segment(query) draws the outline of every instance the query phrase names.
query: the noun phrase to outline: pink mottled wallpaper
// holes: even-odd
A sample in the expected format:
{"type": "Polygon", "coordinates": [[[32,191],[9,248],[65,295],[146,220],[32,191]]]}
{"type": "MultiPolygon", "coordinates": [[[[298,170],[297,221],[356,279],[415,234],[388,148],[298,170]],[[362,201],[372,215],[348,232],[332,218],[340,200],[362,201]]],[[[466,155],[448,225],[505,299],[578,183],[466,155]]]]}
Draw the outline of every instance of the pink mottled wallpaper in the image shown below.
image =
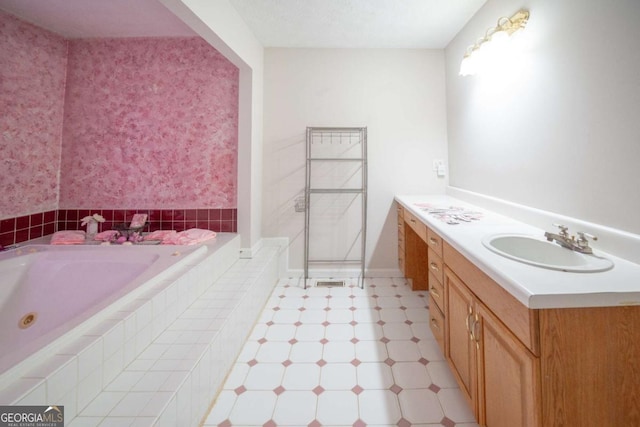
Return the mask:
{"type": "Polygon", "coordinates": [[[61,37],[27,23],[0,11],[0,219],[56,209],[58,200],[58,175],[59,171],[67,53],[67,42],[61,37]]]}
{"type": "Polygon", "coordinates": [[[237,180],[238,74],[237,68],[200,38],[149,38],[145,39],[98,39],[69,41],[67,86],[65,104],[59,208],[64,209],[90,207],[115,209],[132,208],[235,208],[237,180]]]}

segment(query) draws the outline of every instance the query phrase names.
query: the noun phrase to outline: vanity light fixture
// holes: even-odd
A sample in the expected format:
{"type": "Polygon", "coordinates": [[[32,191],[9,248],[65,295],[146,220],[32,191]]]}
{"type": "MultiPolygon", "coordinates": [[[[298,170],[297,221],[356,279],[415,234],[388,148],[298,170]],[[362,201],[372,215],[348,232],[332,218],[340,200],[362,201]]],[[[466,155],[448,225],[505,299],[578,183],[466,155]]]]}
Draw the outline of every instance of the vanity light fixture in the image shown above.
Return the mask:
{"type": "Polygon", "coordinates": [[[484,37],[479,39],[475,44],[468,47],[461,63],[459,75],[463,76],[474,75],[483,68],[486,64],[491,62],[493,57],[501,53],[509,43],[511,36],[524,29],[529,18],[529,11],[522,9],[509,18],[505,17],[501,17],[498,21],[496,27],[489,28],[486,32],[484,37]]]}

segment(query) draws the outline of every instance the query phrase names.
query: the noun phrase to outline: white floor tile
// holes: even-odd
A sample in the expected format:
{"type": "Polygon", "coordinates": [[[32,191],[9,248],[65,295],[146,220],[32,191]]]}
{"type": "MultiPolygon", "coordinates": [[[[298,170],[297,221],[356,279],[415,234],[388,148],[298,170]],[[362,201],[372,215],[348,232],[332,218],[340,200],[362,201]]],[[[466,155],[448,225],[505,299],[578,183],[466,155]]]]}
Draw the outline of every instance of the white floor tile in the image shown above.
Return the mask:
{"type": "Polygon", "coordinates": [[[331,324],[326,327],[325,334],[325,338],[331,341],[348,341],[354,338],[354,330],[353,326],[349,324],[340,323],[338,324],[331,324]]]}
{"type": "Polygon", "coordinates": [[[244,386],[249,390],[272,390],[281,385],[285,367],[280,363],[259,363],[251,367],[244,382],[244,386]]]}
{"type": "Polygon", "coordinates": [[[334,324],[349,323],[353,321],[353,312],[350,310],[341,310],[333,309],[327,312],[327,322],[334,324]]]}
{"type": "Polygon", "coordinates": [[[383,336],[383,331],[382,326],[374,323],[363,323],[361,324],[356,324],[354,327],[354,331],[355,337],[359,340],[380,340],[383,336]]]}
{"type": "Polygon", "coordinates": [[[250,367],[246,362],[240,362],[233,365],[232,369],[227,378],[224,384],[224,389],[229,390],[233,390],[242,385],[246,378],[249,371],[250,367]]]}
{"type": "Polygon", "coordinates": [[[391,367],[395,383],[403,389],[427,389],[432,383],[431,379],[424,365],[418,362],[398,362],[391,367]]]}
{"type": "Polygon", "coordinates": [[[446,361],[438,361],[434,362],[427,363],[427,370],[434,384],[442,388],[454,388],[458,387],[457,383],[451,371],[450,370],[446,361]]]}
{"type": "Polygon", "coordinates": [[[284,309],[276,312],[272,317],[272,321],[277,324],[284,324],[291,325],[298,321],[301,313],[298,309],[284,309]]]}
{"type": "Polygon", "coordinates": [[[403,417],[413,424],[424,423],[437,423],[441,421],[444,416],[444,414],[436,394],[428,390],[402,390],[398,396],[403,417]]]}
{"type": "Polygon", "coordinates": [[[281,298],[278,305],[282,309],[286,309],[292,311],[297,311],[299,308],[304,306],[305,299],[303,299],[301,295],[296,297],[289,297],[281,298]]]}
{"type": "Polygon", "coordinates": [[[399,298],[395,296],[381,296],[377,298],[377,306],[381,307],[382,308],[394,308],[399,309],[402,305],[399,298]]]}
{"type": "Polygon", "coordinates": [[[412,295],[403,295],[400,299],[401,305],[409,309],[415,308],[422,309],[427,305],[425,299],[412,295]]]}
{"type": "MultiPolygon", "coordinates": [[[[284,426],[304,426],[315,420],[327,426],[351,426],[358,418],[371,427],[395,426],[402,417],[416,427],[437,427],[445,415],[460,427],[477,427],[437,344],[429,328],[426,291],[413,292],[403,279],[366,279],[376,287],[314,288],[303,289],[298,279],[284,280],[279,284],[245,346],[205,424],[213,427],[229,419],[233,426],[261,426],[269,421],[284,426]],[[441,388],[437,394],[428,388],[432,383],[441,388]]],[[[148,379],[153,386],[158,382],[148,379]]]]}
{"type": "Polygon", "coordinates": [[[333,296],[329,299],[328,305],[332,310],[339,309],[348,309],[352,307],[353,303],[352,299],[346,296],[335,296],[331,295],[333,296]]]}
{"type": "Polygon", "coordinates": [[[246,391],[238,396],[229,416],[229,420],[233,425],[246,426],[261,426],[272,418],[277,396],[273,391],[246,391]]]}
{"type": "Polygon", "coordinates": [[[354,321],[361,323],[375,323],[380,321],[380,316],[378,311],[372,308],[359,308],[354,311],[353,314],[354,321]]]}
{"type": "Polygon", "coordinates": [[[391,340],[410,340],[414,335],[410,325],[403,322],[393,322],[391,323],[387,323],[382,326],[383,332],[385,337],[391,340]]]}
{"type": "Polygon", "coordinates": [[[327,308],[328,306],[328,299],[323,296],[310,296],[309,298],[305,299],[304,306],[305,310],[315,309],[315,310],[327,308]]]}
{"type": "Polygon", "coordinates": [[[291,346],[291,351],[288,359],[293,362],[308,363],[314,363],[322,359],[323,355],[323,346],[320,342],[316,342],[300,341],[291,346]]]}
{"type": "Polygon", "coordinates": [[[417,343],[419,350],[421,354],[426,360],[431,361],[440,361],[444,360],[444,355],[441,350],[438,344],[435,340],[425,339],[427,340],[421,340],[417,343]]]}
{"type": "Polygon", "coordinates": [[[321,368],[315,363],[294,363],[286,368],[282,382],[282,386],[287,390],[312,390],[320,384],[320,378],[321,368]]]}
{"type": "Polygon", "coordinates": [[[466,401],[458,388],[442,388],[437,394],[439,400],[446,416],[453,421],[457,423],[462,423],[464,422],[471,423],[475,421],[473,414],[466,401]]]}
{"type": "Polygon", "coordinates": [[[273,416],[273,419],[278,426],[306,426],[314,420],[315,416],[318,397],[312,391],[285,391],[278,396],[273,416]]]}
{"type": "Polygon", "coordinates": [[[417,344],[411,341],[390,341],[387,345],[387,349],[389,354],[389,358],[397,362],[404,361],[408,361],[413,362],[418,361],[421,357],[417,344]]]}
{"type": "Polygon", "coordinates": [[[318,396],[317,419],[322,425],[352,425],[359,417],[357,395],[350,391],[325,391],[318,396]]]}
{"type": "Polygon", "coordinates": [[[262,323],[257,323],[254,327],[248,339],[248,341],[256,341],[265,336],[267,329],[268,331],[268,327],[266,324],[262,323]]]}
{"type": "Polygon", "coordinates": [[[332,363],[351,362],[355,357],[355,351],[354,344],[348,341],[332,341],[324,345],[323,354],[323,359],[327,362],[332,363]]]}
{"type": "Polygon", "coordinates": [[[321,324],[327,320],[327,311],[320,309],[306,309],[302,311],[300,316],[299,321],[304,324],[321,324]]]}
{"type": "Polygon", "coordinates": [[[387,389],[394,384],[394,380],[391,369],[386,363],[369,362],[359,364],[356,369],[358,384],[359,385],[366,390],[377,389],[387,389]]]}
{"type": "Polygon", "coordinates": [[[347,286],[341,287],[336,287],[330,288],[330,295],[335,297],[336,296],[347,297],[352,295],[353,293],[353,287],[349,286],[349,284],[346,280],[345,285],[347,286]]]}
{"type": "Polygon", "coordinates": [[[321,368],[320,385],[326,390],[350,390],[357,385],[356,367],[349,363],[329,363],[321,368]]]}
{"type": "Polygon", "coordinates": [[[383,424],[394,425],[400,420],[401,416],[400,408],[397,395],[389,390],[366,390],[358,395],[360,417],[366,424],[383,424]]]}
{"type": "Polygon", "coordinates": [[[255,359],[259,362],[276,362],[280,363],[288,359],[289,354],[291,350],[291,345],[286,342],[277,341],[279,342],[267,342],[261,345],[256,354],[255,359]]]}
{"type": "Polygon", "coordinates": [[[384,308],[379,311],[380,319],[385,322],[404,322],[408,319],[406,315],[404,310],[397,308],[384,308]]]}
{"type": "MultiPolygon", "coordinates": [[[[239,362],[247,362],[255,358],[256,354],[260,347],[260,344],[256,341],[251,340],[246,342],[239,355],[236,361],[239,362]]],[[[265,333],[268,328],[265,324],[265,333]]],[[[259,339],[264,337],[260,337],[259,339]]]]}
{"type": "Polygon", "coordinates": [[[287,341],[291,339],[295,335],[296,327],[292,324],[287,325],[277,324],[270,325],[265,335],[266,341],[287,341]]]}
{"type": "Polygon", "coordinates": [[[295,334],[295,338],[299,341],[311,341],[318,342],[325,337],[325,326],[318,324],[303,324],[298,326],[295,334]]]}
{"type": "Polygon", "coordinates": [[[352,299],[353,303],[353,306],[358,309],[363,308],[373,308],[377,306],[377,302],[376,298],[369,296],[357,296],[352,299]]]}
{"type": "Polygon", "coordinates": [[[428,323],[429,321],[429,311],[424,308],[407,308],[405,311],[406,316],[415,322],[428,323]]]}
{"type": "Polygon", "coordinates": [[[385,344],[379,341],[360,341],[355,344],[355,349],[356,357],[359,361],[364,362],[378,362],[385,361],[388,357],[387,349],[385,344]]]}

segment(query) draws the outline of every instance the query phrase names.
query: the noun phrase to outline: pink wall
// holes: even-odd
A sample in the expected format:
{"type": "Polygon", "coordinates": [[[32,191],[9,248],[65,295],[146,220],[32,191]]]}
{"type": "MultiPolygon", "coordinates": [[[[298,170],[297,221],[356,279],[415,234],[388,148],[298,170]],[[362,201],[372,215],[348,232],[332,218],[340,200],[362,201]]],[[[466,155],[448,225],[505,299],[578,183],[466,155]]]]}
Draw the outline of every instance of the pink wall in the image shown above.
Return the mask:
{"type": "Polygon", "coordinates": [[[237,179],[238,69],[208,44],[199,38],[155,39],[101,39],[69,41],[67,88],[65,102],[59,208],[123,209],[128,208],[236,208],[237,179]]]}
{"type": "Polygon", "coordinates": [[[0,219],[53,210],[57,208],[58,198],[58,173],[60,169],[60,155],[67,55],[67,42],[61,37],[17,19],[0,11],[0,219]]]}

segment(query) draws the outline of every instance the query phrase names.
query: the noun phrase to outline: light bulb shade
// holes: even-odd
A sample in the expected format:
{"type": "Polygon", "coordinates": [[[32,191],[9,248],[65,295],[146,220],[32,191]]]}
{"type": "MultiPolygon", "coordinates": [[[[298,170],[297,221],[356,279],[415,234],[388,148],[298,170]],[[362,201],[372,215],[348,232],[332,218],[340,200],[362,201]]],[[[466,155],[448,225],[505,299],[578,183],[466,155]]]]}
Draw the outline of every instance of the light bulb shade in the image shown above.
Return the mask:
{"type": "Polygon", "coordinates": [[[506,30],[498,30],[491,35],[491,43],[496,50],[501,49],[505,46],[509,44],[510,36],[506,30]]]}
{"type": "Polygon", "coordinates": [[[473,75],[475,74],[474,59],[471,55],[466,55],[463,59],[461,63],[459,74],[461,76],[468,76],[473,75]]]}

